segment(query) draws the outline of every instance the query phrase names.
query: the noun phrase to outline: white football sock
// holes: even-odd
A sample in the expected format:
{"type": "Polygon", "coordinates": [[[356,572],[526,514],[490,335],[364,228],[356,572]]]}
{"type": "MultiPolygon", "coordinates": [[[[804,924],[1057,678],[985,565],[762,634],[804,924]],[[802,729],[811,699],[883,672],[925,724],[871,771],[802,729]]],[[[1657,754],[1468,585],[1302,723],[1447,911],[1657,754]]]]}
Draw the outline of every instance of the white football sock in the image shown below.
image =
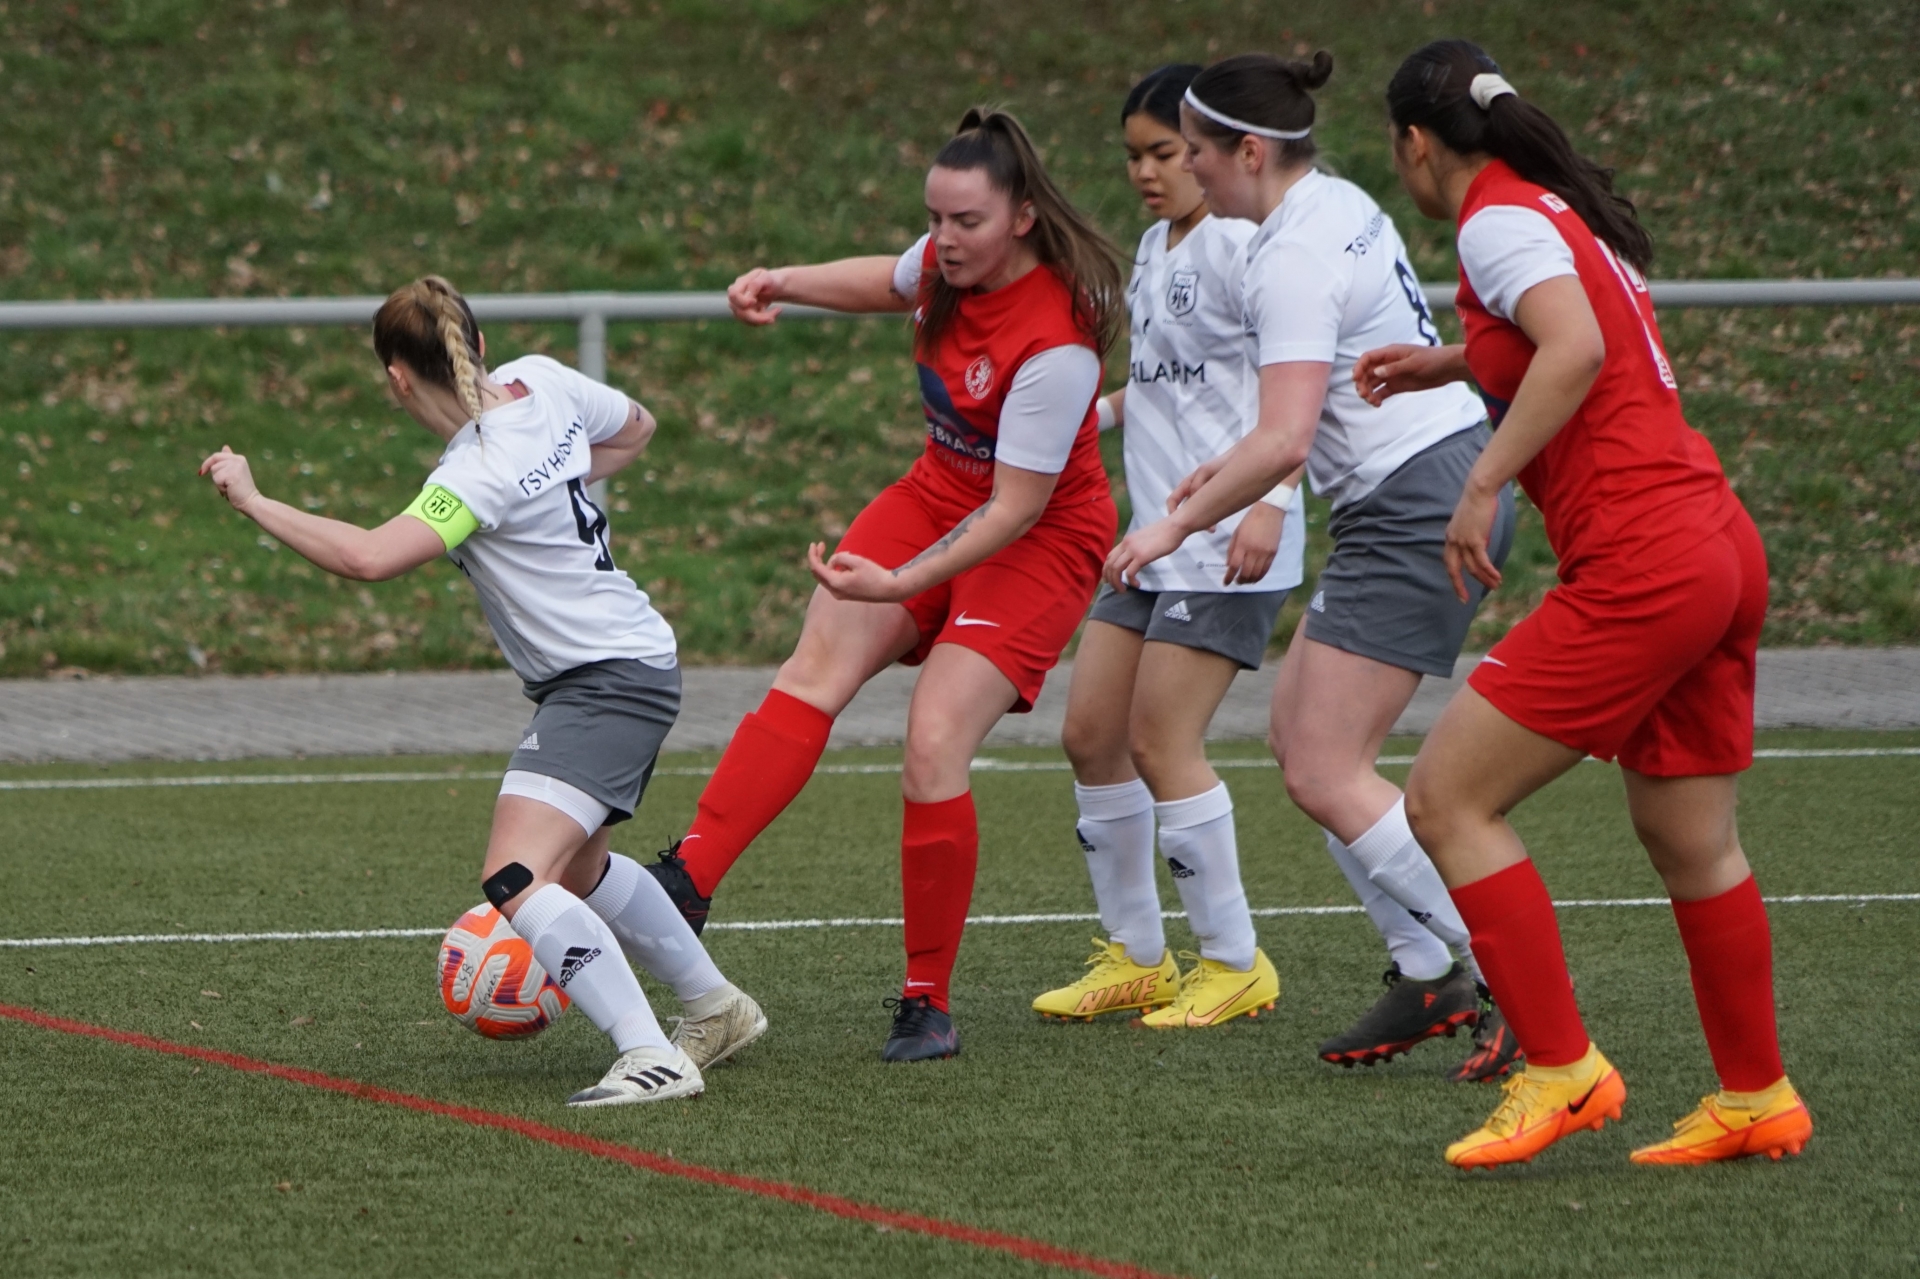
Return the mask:
{"type": "Polygon", "coordinates": [[[642,1046],[667,1048],[669,1044],[608,924],[560,884],[545,885],[520,904],[511,921],[516,933],[529,943],[537,960],[594,1025],[610,1036],[621,1054],[642,1046]]]}
{"type": "Polygon", "coordinates": [[[1159,826],[1160,852],[1169,865],[1203,957],[1215,960],[1239,972],[1253,968],[1257,941],[1239,872],[1232,802],[1224,782],[1211,790],[1187,799],[1155,803],[1154,810],[1159,826]]]}
{"type": "Polygon", "coordinates": [[[1160,902],[1153,869],[1154,801],[1144,782],[1137,779],[1116,785],[1089,787],[1074,783],[1079,818],[1075,830],[1083,848],[1103,927],[1111,941],[1121,943],[1134,963],[1157,967],[1166,949],[1160,902]]]}
{"type": "Polygon", "coordinates": [[[656,878],[631,858],[610,852],[607,873],[585,901],[587,906],[607,924],[629,959],[657,979],[669,985],[683,1003],[693,1001],[727,984],[687,922],[656,878]]]}
{"type": "Polygon", "coordinates": [[[1354,858],[1366,871],[1369,878],[1447,945],[1478,980],[1482,976],[1471,951],[1468,929],[1432,863],[1414,837],[1405,814],[1404,795],[1369,830],[1348,847],[1354,858]]]}
{"type": "Polygon", "coordinates": [[[1454,959],[1446,944],[1373,882],[1345,844],[1331,831],[1323,830],[1329,852],[1360,900],[1368,915],[1386,943],[1393,961],[1405,976],[1418,980],[1430,980],[1441,976],[1451,969],[1454,959]]]}

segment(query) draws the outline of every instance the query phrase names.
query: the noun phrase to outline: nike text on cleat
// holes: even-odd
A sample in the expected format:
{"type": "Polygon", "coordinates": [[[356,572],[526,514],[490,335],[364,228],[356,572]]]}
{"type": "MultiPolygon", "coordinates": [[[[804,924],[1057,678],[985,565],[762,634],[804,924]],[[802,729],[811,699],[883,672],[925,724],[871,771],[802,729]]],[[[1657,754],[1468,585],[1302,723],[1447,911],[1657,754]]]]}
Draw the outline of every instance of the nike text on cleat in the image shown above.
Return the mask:
{"type": "Polygon", "coordinates": [[[1142,1016],[1141,1024],[1156,1029],[1184,1029],[1217,1026],[1243,1015],[1256,1019],[1260,1010],[1272,1008],[1282,989],[1277,973],[1263,951],[1256,950],[1254,965],[1250,970],[1235,970],[1218,961],[1186,954],[1197,962],[1182,977],[1177,997],[1169,1006],[1142,1016]]]}
{"type": "Polygon", "coordinates": [[[1347,1067],[1386,1061],[1433,1037],[1454,1035],[1460,1027],[1473,1025],[1480,1012],[1474,982],[1457,962],[1445,973],[1433,979],[1407,979],[1396,962],[1383,975],[1386,991],[1349,1029],[1319,1045],[1318,1055],[1327,1062],[1347,1067]]]}
{"type": "Polygon", "coordinates": [[[736,988],[722,987],[730,992],[718,1010],[704,1017],[683,1017],[671,1040],[702,1070],[724,1061],[759,1038],[768,1029],[768,1021],[757,1002],[736,988]]]}
{"type": "Polygon", "coordinates": [[[882,1002],[893,1010],[893,1024],[881,1058],[888,1062],[911,1062],[955,1057],[960,1051],[960,1041],[949,1014],[933,1006],[930,997],[922,995],[904,995],[897,999],[890,998],[882,1002]]]}
{"type": "Polygon", "coordinates": [[[659,854],[657,860],[645,867],[658,880],[696,935],[702,934],[710,910],[712,897],[704,897],[699,894],[678,851],[684,840],[677,840],[659,854]]]}
{"type": "Polygon", "coordinates": [[[617,1106],[697,1096],[704,1091],[704,1083],[698,1066],[680,1048],[644,1046],[621,1055],[598,1085],[577,1093],[569,1099],[567,1105],[582,1108],[617,1106]]]}
{"type": "Polygon", "coordinates": [[[1531,1065],[1514,1073],[1503,1085],[1504,1097],[1484,1126],[1449,1146],[1444,1154],[1448,1163],[1470,1169],[1528,1161],[1559,1140],[1575,1132],[1600,1129],[1607,1119],[1619,1120],[1627,1091],[1618,1073],[1591,1043],[1584,1058],[1570,1066],[1547,1068],[1531,1065]]]}
{"type": "Polygon", "coordinates": [[[1449,1076],[1450,1082],[1490,1082],[1523,1065],[1525,1060],[1515,1036],[1492,1000],[1490,993],[1484,985],[1475,982],[1479,1003],[1478,1019],[1475,1025],[1472,1051],[1449,1076]]]}
{"type": "Polygon", "coordinates": [[[1089,971],[1074,983],[1039,995],[1031,1006],[1044,1017],[1089,1020],[1103,1013],[1150,1010],[1170,1004],[1175,999],[1180,983],[1180,972],[1170,951],[1164,951],[1157,966],[1134,964],[1121,943],[1093,938],[1093,951],[1086,960],[1089,971]]]}
{"type": "Polygon", "coordinates": [[[1703,1098],[1699,1107],[1674,1124],[1674,1136],[1665,1141],[1637,1149],[1630,1156],[1632,1163],[1647,1165],[1695,1165],[1761,1155],[1777,1160],[1784,1155],[1798,1155],[1812,1135],[1813,1126],[1809,1110],[1785,1076],[1759,1093],[1721,1093],[1703,1098]]]}

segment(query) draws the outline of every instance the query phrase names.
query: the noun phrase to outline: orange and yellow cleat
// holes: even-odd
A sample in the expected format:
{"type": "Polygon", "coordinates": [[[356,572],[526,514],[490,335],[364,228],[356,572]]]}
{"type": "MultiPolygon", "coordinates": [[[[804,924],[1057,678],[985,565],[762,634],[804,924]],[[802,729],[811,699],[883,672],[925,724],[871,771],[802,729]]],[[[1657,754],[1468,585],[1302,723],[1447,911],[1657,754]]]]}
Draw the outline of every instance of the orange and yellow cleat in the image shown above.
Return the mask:
{"type": "Polygon", "coordinates": [[[1633,1163],[1647,1165],[1696,1165],[1758,1155],[1777,1160],[1785,1154],[1798,1155],[1812,1135],[1813,1126],[1809,1110],[1785,1076],[1768,1088],[1751,1094],[1725,1091],[1703,1098],[1700,1106],[1675,1124],[1673,1138],[1635,1150],[1630,1157],[1633,1163]]]}
{"type": "Polygon", "coordinates": [[[1444,1156],[1451,1165],[1471,1169],[1529,1161],[1558,1140],[1575,1132],[1600,1129],[1607,1119],[1619,1120],[1627,1091],[1618,1073],[1592,1043],[1579,1062],[1560,1067],[1543,1067],[1530,1063],[1503,1083],[1504,1098],[1484,1126],[1449,1146],[1444,1156]]]}

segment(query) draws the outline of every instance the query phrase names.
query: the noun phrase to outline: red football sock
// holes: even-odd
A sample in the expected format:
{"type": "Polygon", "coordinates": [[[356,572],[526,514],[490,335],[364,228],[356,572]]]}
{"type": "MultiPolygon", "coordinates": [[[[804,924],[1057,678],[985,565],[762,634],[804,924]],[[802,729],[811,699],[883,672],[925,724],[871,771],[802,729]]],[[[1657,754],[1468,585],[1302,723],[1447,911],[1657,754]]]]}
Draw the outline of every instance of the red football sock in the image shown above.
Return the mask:
{"type": "Polygon", "coordinates": [[[1582,1058],[1591,1044],[1575,1002],[1551,898],[1530,859],[1451,891],[1451,895],[1469,929],[1472,949],[1491,992],[1529,1062],[1543,1066],[1570,1065],[1582,1058]]]}
{"type": "Polygon", "coordinates": [[[905,802],[901,859],[907,969],[905,996],[928,996],[936,1008],[948,1010],[949,982],[956,960],[974,885],[978,848],[978,824],[971,795],[969,791],[951,799],[930,803],[905,802]]]}
{"type": "Polygon", "coordinates": [[[1696,1001],[1714,1065],[1724,1087],[1735,1092],[1755,1092],[1769,1087],[1785,1074],[1779,1051],[1776,1023],[1769,920],[1757,884],[1751,875],[1734,888],[1705,900],[1671,902],[1689,960],[1696,1001]]]}
{"type": "Polygon", "coordinates": [[[709,896],[745,848],[782,812],[804,787],[825,748],[834,718],[805,702],[777,690],[770,690],[759,709],[744,717],[698,801],[697,815],[679,850],[695,886],[702,896],[709,896]]]}

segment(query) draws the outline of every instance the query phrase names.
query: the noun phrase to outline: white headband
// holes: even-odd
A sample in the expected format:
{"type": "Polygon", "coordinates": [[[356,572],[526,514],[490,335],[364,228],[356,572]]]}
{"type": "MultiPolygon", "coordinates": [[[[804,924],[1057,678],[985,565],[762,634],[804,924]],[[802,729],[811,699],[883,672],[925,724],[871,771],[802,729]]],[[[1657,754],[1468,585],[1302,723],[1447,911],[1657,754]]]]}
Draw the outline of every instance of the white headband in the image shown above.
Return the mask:
{"type": "Polygon", "coordinates": [[[1474,76],[1470,83],[1469,91],[1471,99],[1483,110],[1488,110],[1493,100],[1501,96],[1510,95],[1518,96],[1516,89],[1498,73],[1481,73],[1474,76]]]}
{"type": "Polygon", "coordinates": [[[1283,131],[1242,121],[1226,115],[1209,107],[1198,99],[1190,86],[1185,93],[1183,101],[1197,112],[1219,124],[1238,131],[1276,140],[1288,141],[1304,139],[1310,135],[1311,127],[1295,131],[1283,131]]]}

